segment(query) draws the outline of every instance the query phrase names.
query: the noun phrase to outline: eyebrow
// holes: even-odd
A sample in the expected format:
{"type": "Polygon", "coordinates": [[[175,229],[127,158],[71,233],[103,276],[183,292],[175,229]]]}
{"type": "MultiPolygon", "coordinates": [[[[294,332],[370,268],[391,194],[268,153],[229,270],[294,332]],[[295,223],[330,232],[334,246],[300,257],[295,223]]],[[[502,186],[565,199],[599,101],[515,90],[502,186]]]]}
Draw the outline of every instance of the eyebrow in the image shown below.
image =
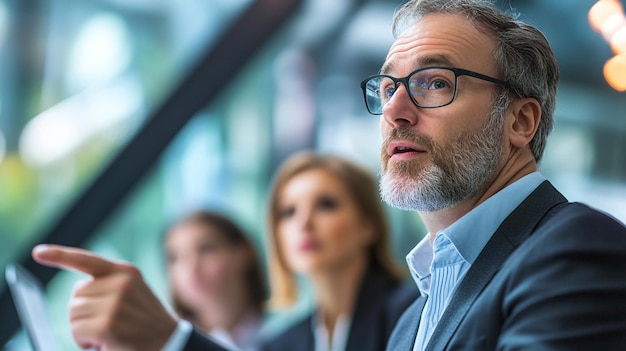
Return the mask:
{"type": "MultiPolygon", "coordinates": [[[[414,69],[416,70],[423,67],[434,66],[443,66],[452,67],[456,66],[452,63],[452,59],[447,55],[443,54],[435,55],[420,57],[416,62],[414,69]]],[[[383,65],[380,70],[380,74],[389,74],[389,72],[393,70],[394,66],[394,61],[386,61],[383,65]]]]}

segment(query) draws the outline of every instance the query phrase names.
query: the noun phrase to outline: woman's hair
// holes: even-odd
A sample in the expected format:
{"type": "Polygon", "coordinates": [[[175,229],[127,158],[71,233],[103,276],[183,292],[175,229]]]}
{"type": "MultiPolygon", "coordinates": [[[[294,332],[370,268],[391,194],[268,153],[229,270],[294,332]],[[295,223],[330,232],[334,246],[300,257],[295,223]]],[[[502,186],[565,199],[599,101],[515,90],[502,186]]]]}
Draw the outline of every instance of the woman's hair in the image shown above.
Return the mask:
{"type": "Polygon", "coordinates": [[[337,156],[316,154],[311,152],[304,152],[295,155],[286,160],[276,173],[269,199],[268,221],[269,239],[269,264],[271,295],[270,306],[275,307],[285,307],[294,303],[297,298],[297,284],[294,272],[289,269],[284,256],[280,249],[277,232],[279,217],[279,197],[287,183],[298,174],[313,169],[327,171],[339,180],[348,191],[362,216],[370,220],[375,230],[376,236],[369,250],[369,267],[378,267],[399,280],[402,275],[402,271],[395,263],[391,255],[390,236],[387,220],[379,195],[376,181],[372,175],[366,170],[337,156]]]}
{"type": "Polygon", "coordinates": [[[499,78],[511,84],[511,89],[501,88],[494,100],[494,107],[504,111],[515,97],[533,97],[539,102],[542,114],[537,131],[530,143],[531,150],[537,162],[541,160],[548,136],[552,128],[559,74],[557,63],[552,50],[545,36],[536,28],[500,11],[494,7],[492,1],[484,0],[410,0],[394,16],[393,33],[396,38],[406,29],[425,16],[433,14],[455,14],[463,16],[479,30],[493,36],[495,40],[496,48],[492,54],[499,78]]]}
{"type": "MultiPolygon", "coordinates": [[[[196,224],[201,226],[206,229],[207,233],[211,230],[218,235],[230,245],[243,248],[249,256],[249,263],[243,279],[247,285],[246,290],[248,292],[251,306],[258,312],[262,312],[264,303],[267,297],[267,291],[261,267],[254,246],[241,229],[232,221],[228,218],[220,214],[213,212],[202,210],[190,214],[169,227],[165,234],[165,241],[172,229],[184,224],[196,224]]],[[[192,321],[195,320],[194,311],[183,303],[172,288],[171,293],[173,307],[176,313],[182,318],[192,321]]]]}

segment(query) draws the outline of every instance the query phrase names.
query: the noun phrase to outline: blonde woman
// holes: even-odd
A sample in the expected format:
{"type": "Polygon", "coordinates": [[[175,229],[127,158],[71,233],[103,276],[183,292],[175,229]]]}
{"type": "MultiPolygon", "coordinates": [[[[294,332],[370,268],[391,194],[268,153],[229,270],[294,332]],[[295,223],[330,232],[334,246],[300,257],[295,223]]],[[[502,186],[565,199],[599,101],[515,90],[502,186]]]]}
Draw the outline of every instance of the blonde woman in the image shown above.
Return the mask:
{"type": "Polygon", "coordinates": [[[383,350],[390,332],[402,312],[418,294],[413,286],[408,293],[399,288],[402,275],[391,257],[390,240],[386,217],[378,195],[376,183],[368,171],[336,156],[301,153],[289,158],[276,173],[269,205],[270,279],[273,306],[286,307],[298,300],[296,276],[300,275],[309,280],[313,289],[315,307],[308,316],[265,345],[264,349],[273,351],[292,350],[306,351],[383,350]]]}

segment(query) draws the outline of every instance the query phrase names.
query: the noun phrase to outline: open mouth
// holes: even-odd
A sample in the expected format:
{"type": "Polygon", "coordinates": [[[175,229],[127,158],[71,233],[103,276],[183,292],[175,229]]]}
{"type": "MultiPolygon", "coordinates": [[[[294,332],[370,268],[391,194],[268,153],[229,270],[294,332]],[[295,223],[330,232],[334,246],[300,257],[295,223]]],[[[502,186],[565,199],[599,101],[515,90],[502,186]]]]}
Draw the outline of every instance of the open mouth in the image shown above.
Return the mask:
{"type": "Polygon", "coordinates": [[[394,154],[398,154],[412,152],[419,152],[419,151],[413,148],[405,146],[398,146],[394,148],[393,152],[394,154]]]}
{"type": "Polygon", "coordinates": [[[403,141],[391,142],[388,148],[387,152],[390,157],[397,155],[410,154],[425,153],[426,151],[422,148],[416,145],[403,141]]]}

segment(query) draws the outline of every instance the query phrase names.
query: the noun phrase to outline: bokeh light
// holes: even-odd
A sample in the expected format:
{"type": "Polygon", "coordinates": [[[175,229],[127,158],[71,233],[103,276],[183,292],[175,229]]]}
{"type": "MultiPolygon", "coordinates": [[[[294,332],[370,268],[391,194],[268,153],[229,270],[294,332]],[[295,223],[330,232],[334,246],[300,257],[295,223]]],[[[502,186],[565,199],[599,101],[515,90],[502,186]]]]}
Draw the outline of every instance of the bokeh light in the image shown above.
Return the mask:
{"type": "Polygon", "coordinates": [[[622,4],[619,0],[600,0],[589,10],[589,22],[594,30],[601,33],[604,38],[610,45],[616,56],[608,60],[604,67],[604,75],[606,80],[613,89],[622,92],[626,90],[626,18],[622,4]]]}
{"type": "Polygon", "coordinates": [[[604,27],[614,21],[619,20],[616,16],[624,16],[623,8],[621,4],[618,0],[600,0],[590,9],[589,14],[589,20],[592,27],[595,31],[602,33],[604,27]]]}
{"type": "Polygon", "coordinates": [[[626,91],[626,53],[622,53],[612,58],[607,61],[604,67],[604,75],[606,79],[610,86],[619,91],[622,92],[626,91]]]}
{"type": "Polygon", "coordinates": [[[610,43],[612,50],[617,54],[622,53],[626,53],[626,26],[624,26],[621,28],[613,34],[610,43]]]}

